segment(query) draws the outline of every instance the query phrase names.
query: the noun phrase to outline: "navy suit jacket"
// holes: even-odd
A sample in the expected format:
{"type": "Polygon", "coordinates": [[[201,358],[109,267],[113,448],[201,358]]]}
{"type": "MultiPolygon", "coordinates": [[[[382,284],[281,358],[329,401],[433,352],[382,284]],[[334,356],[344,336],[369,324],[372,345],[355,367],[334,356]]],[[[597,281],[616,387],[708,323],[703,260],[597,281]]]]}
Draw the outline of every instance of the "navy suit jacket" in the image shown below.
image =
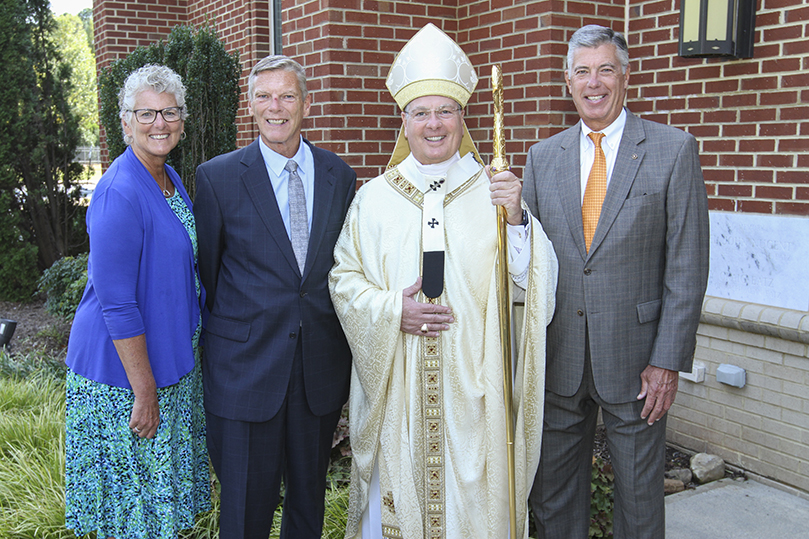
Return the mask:
{"type": "Polygon", "coordinates": [[[589,252],[585,248],[581,210],[580,157],[580,123],[530,148],[525,171],[523,197],[553,244],[560,264],[555,315],[548,328],[546,388],[559,395],[571,396],[579,389],[583,374],[587,331],[594,381],[599,395],[608,403],[634,402],[641,388],[640,373],[649,365],[674,370],[690,371],[708,273],[709,227],[706,191],[699,162],[698,145],[693,136],[675,128],[638,118],[629,112],[600,217],[589,252]]]}
{"type": "Polygon", "coordinates": [[[311,145],[315,170],[313,216],[305,269],[301,275],[284,225],[257,140],[246,147],[217,157],[199,166],[196,173],[197,191],[194,207],[199,245],[199,269],[202,282],[207,292],[206,306],[208,312],[203,359],[204,402],[207,412],[227,419],[258,422],[270,420],[279,409],[285,397],[299,334],[301,339],[306,396],[311,411],[316,415],[324,415],[339,409],[347,401],[350,376],[351,354],[331,301],[326,277],[334,262],[333,249],[356,189],[356,173],[335,154],[311,145]]]}

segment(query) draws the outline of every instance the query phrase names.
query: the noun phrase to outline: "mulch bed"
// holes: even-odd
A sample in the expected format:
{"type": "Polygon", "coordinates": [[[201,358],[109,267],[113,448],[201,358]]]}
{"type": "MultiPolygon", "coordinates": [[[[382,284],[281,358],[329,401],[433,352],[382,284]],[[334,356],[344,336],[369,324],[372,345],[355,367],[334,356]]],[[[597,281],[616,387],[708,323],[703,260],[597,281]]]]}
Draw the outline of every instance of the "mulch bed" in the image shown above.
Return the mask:
{"type": "Polygon", "coordinates": [[[43,300],[36,300],[29,303],[19,303],[0,301],[0,318],[13,320],[17,322],[16,328],[9,344],[8,351],[15,355],[23,355],[34,352],[38,352],[55,357],[64,357],[65,353],[71,324],[49,314],[45,309],[43,300]]]}

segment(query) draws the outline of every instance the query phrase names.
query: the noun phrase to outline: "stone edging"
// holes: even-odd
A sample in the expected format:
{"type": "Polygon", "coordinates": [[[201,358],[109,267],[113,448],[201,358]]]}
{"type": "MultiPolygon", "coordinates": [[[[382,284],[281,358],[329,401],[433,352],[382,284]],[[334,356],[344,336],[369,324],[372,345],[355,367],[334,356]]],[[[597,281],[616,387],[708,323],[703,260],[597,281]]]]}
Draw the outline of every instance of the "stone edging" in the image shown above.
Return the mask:
{"type": "Polygon", "coordinates": [[[752,333],[775,337],[805,344],[809,344],[809,312],[793,310],[738,301],[711,296],[705,296],[699,322],[716,326],[731,328],[752,333]]]}

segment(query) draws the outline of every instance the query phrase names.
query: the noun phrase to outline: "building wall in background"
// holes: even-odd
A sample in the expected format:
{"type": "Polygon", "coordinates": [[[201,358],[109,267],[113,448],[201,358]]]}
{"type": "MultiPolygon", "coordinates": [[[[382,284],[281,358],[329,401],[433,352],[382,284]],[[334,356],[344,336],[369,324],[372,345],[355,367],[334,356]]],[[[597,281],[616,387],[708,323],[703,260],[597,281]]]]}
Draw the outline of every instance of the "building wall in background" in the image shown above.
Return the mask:
{"type": "Polygon", "coordinates": [[[702,323],[699,328],[695,361],[706,367],[705,380],[698,383],[681,379],[676,400],[670,411],[667,427],[669,441],[691,450],[709,452],[721,456],[725,461],[767,478],[775,479],[809,493],[809,321],[809,313],[708,297],[703,307],[702,323]],[[745,386],[738,388],[717,381],[716,371],[722,363],[745,369],[745,386]]]}
{"type": "MultiPolygon", "coordinates": [[[[435,23],[459,43],[475,64],[481,82],[466,111],[467,124],[484,157],[491,152],[491,65],[503,66],[506,104],[507,151],[514,171],[521,176],[529,146],[576,123],[575,109],[564,84],[564,60],[570,35],[583,24],[598,23],[628,34],[631,61],[627,107],[639,116],[686,130],[698,139],[711,210],[781,216],[809,216],[809,0],[758,0],[754,59],[686,59],[678,56],[679,2],[672,0],[581,1],[566,0],[282,0],[283,52],[305,65],[313,100],[310,118],[303,123],[306,138],[339,154],[356,170],[360,179],[370,179],[385,169],[401,122],[398,109],[385,87],[385,77],[397,51],[427,22],[435,23]]],[[[809,334],[808,313],[708,298],[700,329],[697,359],[706,362],[708,376],[702,385],[685,381],[669,422],[669,438],[691,449],[718,452],[730,462],[809,492],[806,446],[809,442],[809,362],[806,345],[809,334]],[[736,362],[748,370],[748,387],[736,390],[715,382],[715,371],[720,362],[736,362]],[[786,339],[763,334],[744,319],[744,313],[765,312],[793,333],[786,339]],[[742,316],[737,320],[727,313],[718,321],[711,317],[712,300],[742,316]]],[[[238,51],[243,70],[242,86],[246,93],[246,77],[254,62],[270,52],[271,2],[147,0],[138,3],[95,0],[94,12],[99,69],[139,46],[164,38],[174,24],[212,22],[230,51],[238,51]]],[[[239,146],[247,144],[258,135],[243,99],[239,115],[239,146]]]]}
{"type": "MultiPolygon", "coordinates": [[[[676,55],[680,4],[674,0],[628,0],[628,10],[623,2],[558,0],[525,1],[519,0],[283,0],[282,5],[283,52],[299,60],[307,69],[314,101],[311,117],[304,125],[307,137],[344,156],[363,179],[375,176],[385,167],[400,122],[397,109],[384,84],[388,69],[401,46],[428,21],[437,24],[461,45],[478,69],[480,83],[466,113],[469,126],[483,153],[490,151],[491,103],[489,77],[493,63],[502,64],[506,89],[507,151],[519,174],[529,145],[575,123],[577,117],[563,80],[565,45],[572,32],[583,24],[599,23],[624,32],[627,12],[631,78],[627,105],[635,114],[689,131],[699,139],[703,166],[712,210],[809,216],[809,5],[806,0],[758,0],[755,59],[685,59],[676,55]]],[[[270,52],[271,1],[145,0],[139,3],[96,0],[94,10],[99,69],[139,46],[163,39],[175,24],[212,22],[230,50],[238,52],[243,68],[243,87],[252,64],[270,52]]],[[[239,145],[245,145],[257,135],[243,100],[239,115],[239,145]]]]}

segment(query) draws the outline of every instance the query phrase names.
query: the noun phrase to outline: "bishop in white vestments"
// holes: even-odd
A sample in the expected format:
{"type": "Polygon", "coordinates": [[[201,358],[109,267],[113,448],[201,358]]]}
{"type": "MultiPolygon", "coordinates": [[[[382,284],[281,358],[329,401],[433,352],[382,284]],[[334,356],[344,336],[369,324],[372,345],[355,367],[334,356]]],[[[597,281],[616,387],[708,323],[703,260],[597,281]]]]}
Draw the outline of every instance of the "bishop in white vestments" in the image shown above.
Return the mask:
{"type": "Polygon", "coordinates": [[[497,232],[496,205],[504,205],[508,216],[509,273],[515,286],[525,289],[525,320],[518,341],[514,373],[514,405],[518,538],[527,537],[527,500],[539,459],[543,413],[545,330],[553,315],[557,267],[554,251],[539,223],[521,205],[521,183],[511,171],[488,176],[465,126],[462,112],[478,81],[467,55],[444,33],[429,23],[406,44],[392,66],[386,83],[402,112],[402,130],[387,171],[361,188],[352,203],[335,250],[335,264],[328,279],[332,298],[353,354],[349,420],[353,457],[347,538],[464,539],[504,539],[510,534],[505,410],[496,277],[497,232]]]}

